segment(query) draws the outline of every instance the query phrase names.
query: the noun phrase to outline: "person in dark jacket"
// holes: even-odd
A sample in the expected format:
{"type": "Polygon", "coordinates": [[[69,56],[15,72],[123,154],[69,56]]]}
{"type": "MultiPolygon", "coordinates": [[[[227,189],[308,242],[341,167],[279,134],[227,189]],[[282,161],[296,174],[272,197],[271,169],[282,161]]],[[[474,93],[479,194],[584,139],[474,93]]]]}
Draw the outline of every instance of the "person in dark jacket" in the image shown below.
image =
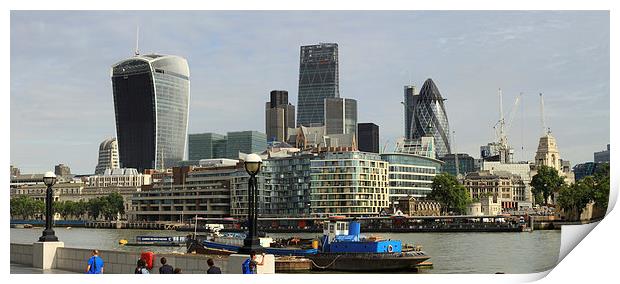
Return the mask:
{"type": "Polygon", "coordinates": [[[207,269],[207,274],[222,274],[221,269],[218,267],[214,265],[214,263],[213,259],[209,258],[207,261],[207,263],[209,267],[208,271],[207,269]]]}
{"type": "Polygon", "coordinates": [[[174,270],[174,269],[171,265],[167,264],[167,259],[164,257],[163,256],[160,260],[160,261],[162,265],[159,269],[159,273],[162,274],[173,274],[174,270]]]}

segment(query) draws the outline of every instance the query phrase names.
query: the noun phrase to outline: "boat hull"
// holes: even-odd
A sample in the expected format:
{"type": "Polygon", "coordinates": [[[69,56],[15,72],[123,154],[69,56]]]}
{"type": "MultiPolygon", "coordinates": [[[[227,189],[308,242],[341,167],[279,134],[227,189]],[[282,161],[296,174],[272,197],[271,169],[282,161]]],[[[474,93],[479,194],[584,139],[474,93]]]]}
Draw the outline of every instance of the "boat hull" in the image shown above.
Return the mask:
{"type": "Polygon", "coordinates": [[[381,271],[404,271],[414,269],[420,263],[431,258],[423,252],[404,252],[402,253],[319,253],[315,255],[311,255],[305,256],[313,261],[314,269],[321,270],[348,271],[366,272],[381,271]]]}

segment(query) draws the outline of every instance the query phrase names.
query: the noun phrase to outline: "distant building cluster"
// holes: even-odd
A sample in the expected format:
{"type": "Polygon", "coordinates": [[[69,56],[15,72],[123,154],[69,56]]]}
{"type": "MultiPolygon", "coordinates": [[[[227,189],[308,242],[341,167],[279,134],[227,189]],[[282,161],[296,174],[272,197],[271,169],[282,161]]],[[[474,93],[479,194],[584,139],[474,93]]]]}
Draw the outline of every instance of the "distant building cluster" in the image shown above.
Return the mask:
{"type": "MultiPolygon", "coordinates": [[[[188,133],[190,94],[190,72],[187,60],[179,56],[155,54],[136,55],[113,64],[110,71],[112,81],[116,128],[116,137],[107,138],[99,145],[98,162],[92,175],[74,175],[68,165],[60,164],[54,168],[59,180],[54,189],[54,200],[86,200],[115,192],[123,194],[127,219],[134,220],[179,222],[196,216],[212,218],[244,218],[248,211],[247,189],[249,177],[243,166],[243,157],[253,152],[264,158],[258,177],[258,213],[265,217],[377,216],[383,212],[398,212],[413,216],[432,216],[442,214],[442,203],[427,199],[432,190],[433,177],[441,173],[452,174],[465,187],[474,201],[467,209],[468,215],[492,215],[507,211],[532,207],[533,201],[530,183],[539,165],[551,166],[570,183],[594,172],[599,164],[609,162],[609,149],[594,153],[594,162],[577,165],[571,169],[570,162],[561,159],[555,138],[549,130],[542,134],[533,162],[514,162],[514,149],[508,145],[503,114],[498,124],[498,139],[480,147],[480,158],[457,152],[442,95],[434,81],[428,77],[418,91],[414,85],[404,85],[404,137],[396,140],[393,150],[380,145],[379,125],[372,122],[359,123],[357,99],[340,97],[339,51],[336,42],[300,46],[297,105],[290,104],[288,90],[272,89],[265,104],[265,131],[229,131],[225,134],[209,132],[188,133]]],[[[11,164],[11,196],[28,195],[38,199],[45,198],[41,174],[25,174],[11,164]]]]}

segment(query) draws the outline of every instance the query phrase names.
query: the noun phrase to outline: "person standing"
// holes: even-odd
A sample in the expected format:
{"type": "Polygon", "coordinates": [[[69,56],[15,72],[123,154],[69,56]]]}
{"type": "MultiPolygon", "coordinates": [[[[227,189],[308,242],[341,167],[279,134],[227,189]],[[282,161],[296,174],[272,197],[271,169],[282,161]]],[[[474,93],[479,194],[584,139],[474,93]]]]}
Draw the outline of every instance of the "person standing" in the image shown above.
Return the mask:
{"type": "Polygon", "coordinates": [[[262,253],[261,263],[257,262],[256,257],[256,253],[257,252],[253,251],[250,254],[250,258],[245,261],[242,265],[242,270],[243,274],[257,274],[257,266],[262,266],[264,263],[265,253],[262,253]]]}
{"type": "Polygon", "coordinates": [[[150,273],[146,267],[146,263],[145,260],[141,259],[140,258],[137,262],[137,266],[134,272],[134,274],[150,274],[150,273]]]}
{"type": "Polygon", "coordinates": [[[207,261],[207,263],[209,267],[208,271],[207,269],[207,274],[222,274],[221,269],[218,267],[214,265],[214,263],[213,259],[209,258],[207,261]]]}
{"type": "Polygon", "coordinates": [[[99,256],[99,252],[96,249],[92,251],[91,256],[88,260],[87,264],[88,263],[86,271],[87,274],[103,274],[104,267],[104,263],[103,259],[99,256]]]}
{"type": "Polygon", "coordinates": [[[174,269],[171,265],[167,264],[167,259],[164,257],[163,256],[160,260],[160,261],[162,265],[159,269],[159,273],[162,274],[173,274],[174,270],[174,269]]]}

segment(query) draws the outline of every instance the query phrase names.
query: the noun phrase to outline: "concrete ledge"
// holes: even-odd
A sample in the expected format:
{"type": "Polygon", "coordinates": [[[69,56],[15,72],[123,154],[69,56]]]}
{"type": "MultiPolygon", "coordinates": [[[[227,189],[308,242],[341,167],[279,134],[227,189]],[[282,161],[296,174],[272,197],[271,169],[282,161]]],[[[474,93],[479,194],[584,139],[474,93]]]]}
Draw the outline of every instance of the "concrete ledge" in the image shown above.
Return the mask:
{"type": "Polygon", "coordinates": [[[64,242],[35,242],[32,247],[33,248],[32,259],[32,266],[36,268],[49,269],[56,268],[56,264],[57,260],[56,255],[57,249],[64,246],[64,242]]]}
{"type": "MultiPolygon", "coordinates": [[[[46,249],[44,254],[43,248],[44,244],[40,243],[38,244],[11,244],[10,261],[12,263],[22,264],[29,267],[34,267],[33,262],[33,251],[38,249],[39,253],[35,256],[40,258],[38,267],[43,267],[43,255],[46,254],[46,266],[50,268],[68,272],[84,273],[87,266],[87,261],[91,255],[92,249],[67,248],[57,244],[54,248],[50,247],[50,243],[46,243],[46,249]]],[[[228,267],[228,256],[188,254],[161,253],[163,254],[155,254],[154,264],[151,273],[155,274],[159,273],[160,261],[162,257],[166,257],[169,264],[176,268],[180,268],[185,274],[205,274],[208,269],[207,260],[212,257],[216,265],[226,274],[228,267]]],[[[104,261],[104,273],[109,274],[133,274],[136,263],[140,256],[140,252],[113,251],[109,250],[100,250],[100,256],[104,261]]]]}

